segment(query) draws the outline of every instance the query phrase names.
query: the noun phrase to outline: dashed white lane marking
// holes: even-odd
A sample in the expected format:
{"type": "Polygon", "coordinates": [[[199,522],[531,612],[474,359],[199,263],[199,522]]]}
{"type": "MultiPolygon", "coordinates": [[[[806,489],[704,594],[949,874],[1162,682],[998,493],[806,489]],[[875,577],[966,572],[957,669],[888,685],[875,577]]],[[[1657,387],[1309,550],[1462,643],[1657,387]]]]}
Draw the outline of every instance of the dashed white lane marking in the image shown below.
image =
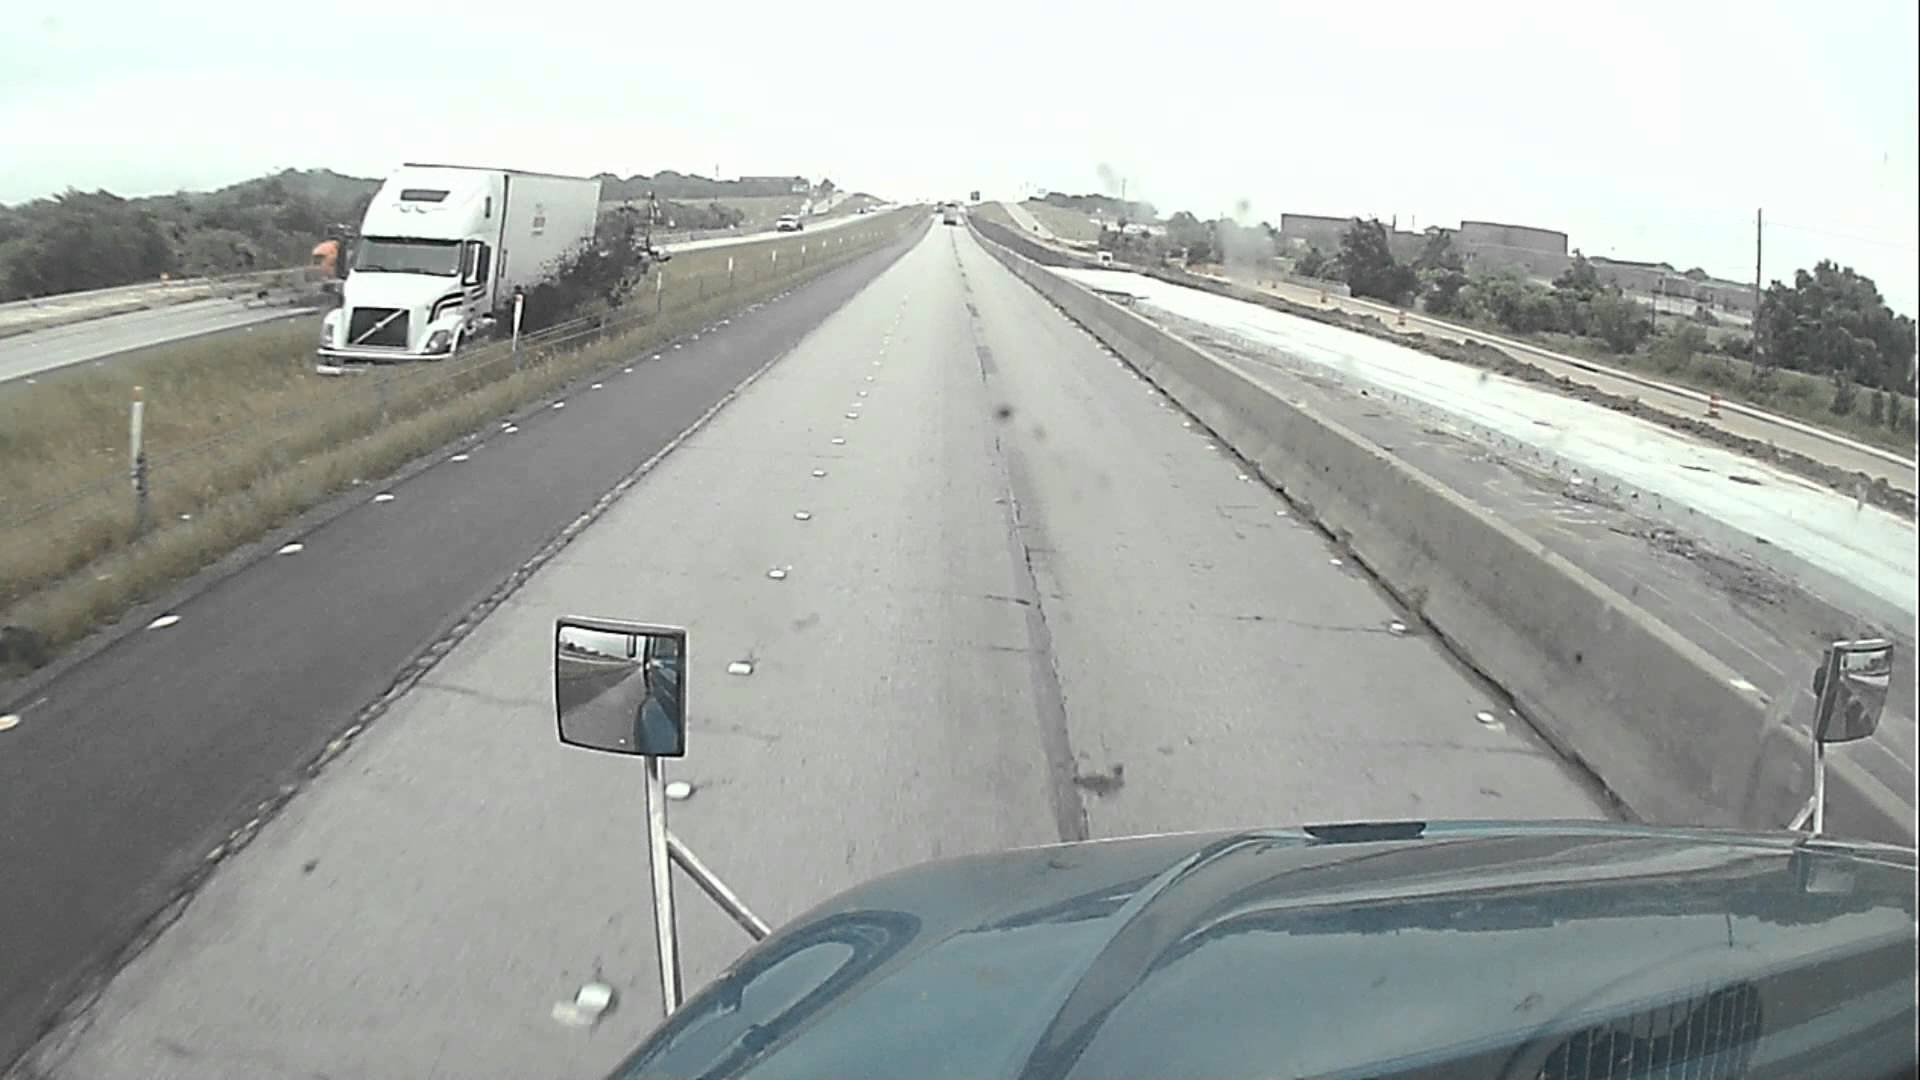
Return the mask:
{"type": "Polygon", "coordinates": [[[152,630],[164,629],[174,625],[181,621],[181,617],[175,614],[166,614],[154,619],[145,629],[152,630]]]}
{"type": "Polygon", "coordinates": [[[304,550],[304,544],[300,542],[289,542],[278,549],[277,554],[282,555],[289,555],[296,554],[304,550]]]}

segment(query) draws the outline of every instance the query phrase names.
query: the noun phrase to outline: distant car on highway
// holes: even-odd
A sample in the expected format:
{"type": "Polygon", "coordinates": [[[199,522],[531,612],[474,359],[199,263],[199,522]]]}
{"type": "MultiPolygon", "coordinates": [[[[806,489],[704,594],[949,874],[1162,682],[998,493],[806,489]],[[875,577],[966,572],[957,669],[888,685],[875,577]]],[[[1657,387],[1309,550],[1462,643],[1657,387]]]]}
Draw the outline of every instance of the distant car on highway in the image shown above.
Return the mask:
{"type": "Polygon", "coordinates": [[[775,231],[782,232],[800,231],[805,227],[802,220],[798,215],[788,214],[779,217],[775,224],[775,231]]]}

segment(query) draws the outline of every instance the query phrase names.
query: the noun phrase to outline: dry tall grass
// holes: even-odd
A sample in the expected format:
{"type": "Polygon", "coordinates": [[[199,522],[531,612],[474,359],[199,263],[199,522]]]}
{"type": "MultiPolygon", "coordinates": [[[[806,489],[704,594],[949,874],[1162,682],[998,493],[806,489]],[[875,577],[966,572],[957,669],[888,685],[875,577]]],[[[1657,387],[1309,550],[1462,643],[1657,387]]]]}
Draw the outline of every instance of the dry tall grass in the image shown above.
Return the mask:
{"type": "Polygon", "coordinates": [[[502,342],[468,350],[445,362],[401,365],[344,378],[313,373],[313,319],[166,346],[0,392],[0,623],[30,626],[59,646],[355,483],[373,479],[583,375],[753,303],[885,243],[910,222],[904,214],[828,234],[685,253],[668,264],[659,289],[648,287],[600,324],[572,324],[526,340],[517,358],[502,342]],[[128,407],[137,384],[145,398],[151,527],[136,543],[127,454],[128,407]]]}

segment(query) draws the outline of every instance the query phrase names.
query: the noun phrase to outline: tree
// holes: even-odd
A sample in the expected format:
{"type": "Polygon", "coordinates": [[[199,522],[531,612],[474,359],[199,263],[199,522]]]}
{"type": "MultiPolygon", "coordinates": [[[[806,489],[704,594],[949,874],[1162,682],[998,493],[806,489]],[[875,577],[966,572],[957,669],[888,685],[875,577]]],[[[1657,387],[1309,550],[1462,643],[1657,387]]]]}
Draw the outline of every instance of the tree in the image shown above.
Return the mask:
{"type": "Polygon", "coordinates": [[[1708,342],[1706,332],[1697,325],[1682,323],[1670,332],[1658,336],[1650,349],[1651,358],[1664,372],[1675,373],[1684,371],[1690,366],[1695,355],[1707,350],[1708,342]]]}
{"type": "Polygon", "coordinates": [[[1424,305],[1427,311],[1435,315],[1446,316],[1460,313],[1463,307],[1461,294],[1469,279],[1465,273],[1457,269],[1435,269],[1421,272],[1424,305]]]}
{"type": "Polygon", "coordinates": [[[1834,393],[1830,408],[1832,413],[1843,416],[1852,412],[1857,395],[1857,387],[1848,371],[1836,368],[1832,374],[1834,393]]]}
{"type": "Polygon", "coordinates": [[[1602,292],[1590,301],[1592,332],[1616,353],[1631,353],[1650,334],[1651,326],[1641,307],[1615,292],[1602,292]]]}
{"type": "Polygon", "coordinates": [[[1396,261],[1391,252],[1386,226],[1377,219],[1362,220],[1356,217],[1343,235],[1341,252],[1337,260],[1339,271],[1354,294],[1382,299],[1395,304],[1405,303],[1417,289],[1418,279],[1413,269],[1396,261]]]}
{"type": "Polygon", "coordinates": [[[1450,233],[1441,229],[1433,229],[1429,233],[1421,254],[1415,261],[1415,269],[1421,271],[1461,271],[1465,266],[1453,246],[1450,233]]]}
{"type": "Polygon", "coordinates": [[[1554,291],[1568,293],[1579,298],[1590,298],[1602,290],[1602,285],[1592,264],[1579,249],[1575,249],[1572,264],[1552,281],[1554,291]]]}
{"type": "Polygon", "coordinates": [[[173,267],[175,257],[151,214],[108,192],[83,193],[70,189],[59,196],[29,204],[22,215],[28,220],[24,233],[6,244],[7,258],[0,290],[8,298],[71,292],[155,277],[173,267]]]}
{"type": "Polygon", "coordinates": [[[1311,278],[1320,278],[1328,275],[1330,258],[1316,247],[1309,246],[1306,251],[1294,260],[1294,273],[1311,278]]]}
{"type": "Polygon", "coordinates": [[[1754,323],[1765,362],[1809,373],[1839,376],[1874,387],[1904,392],[1908,387],[1908,370],[1915,346],[1915,324],[1911,318],[1891,312],[1872,280],[1824,259],[1811,270],[1797,270],[1792,287],[1775,281],[1764,294],[1754,323]]]}

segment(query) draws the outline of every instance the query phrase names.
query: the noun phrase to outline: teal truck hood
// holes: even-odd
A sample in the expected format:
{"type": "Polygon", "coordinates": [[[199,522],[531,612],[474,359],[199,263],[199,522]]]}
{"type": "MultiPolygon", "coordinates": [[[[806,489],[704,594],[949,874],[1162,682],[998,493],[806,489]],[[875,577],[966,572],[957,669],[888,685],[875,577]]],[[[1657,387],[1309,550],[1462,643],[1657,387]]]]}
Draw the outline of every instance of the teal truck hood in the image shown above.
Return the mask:
{"type": "Polygon", "coordinates": [[[868,882],[804,915],[749,952],[649,1038],[614,1076],[859,1077],[1632,1076],[1687,1062],[1690,1076],[1876,1075],[1911,1067],[1915,1026],[1915,856],[1910,850],[1794,836],[1579,823],[1390,823],[1271,831],[1173,835],[1026,849],[936,862],[868,882]]]}

